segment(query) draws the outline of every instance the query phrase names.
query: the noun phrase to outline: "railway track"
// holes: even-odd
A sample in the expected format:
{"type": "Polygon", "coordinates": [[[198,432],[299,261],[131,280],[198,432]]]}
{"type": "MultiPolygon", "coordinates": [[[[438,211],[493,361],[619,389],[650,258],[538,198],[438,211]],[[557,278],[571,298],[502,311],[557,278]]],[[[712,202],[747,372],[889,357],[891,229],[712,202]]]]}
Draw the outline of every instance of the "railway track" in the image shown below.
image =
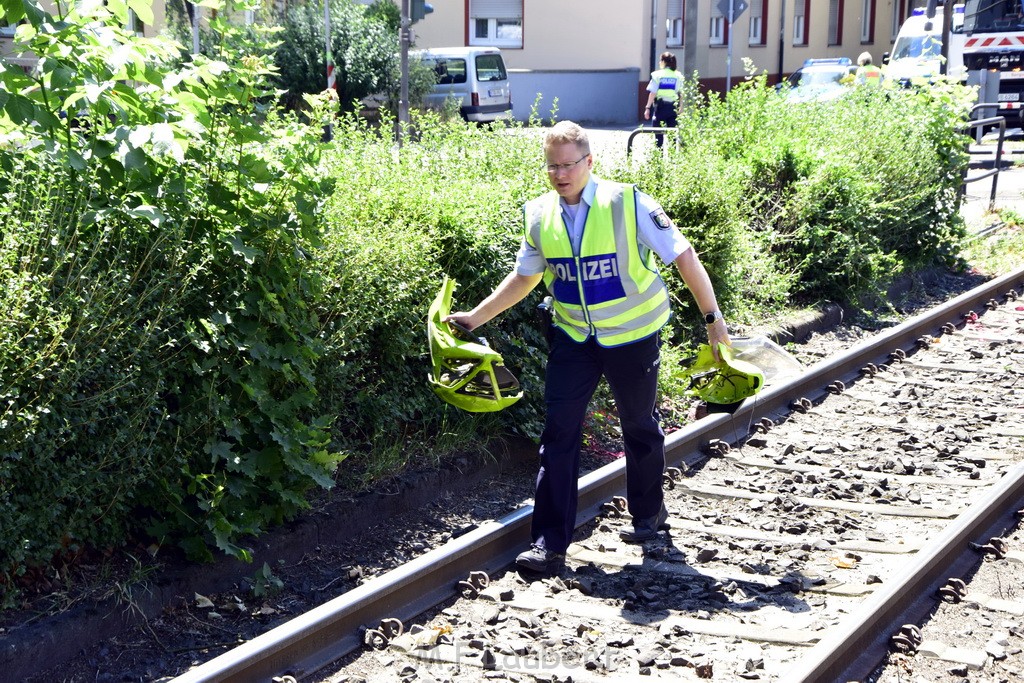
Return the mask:
{"type": "MultiPolygon", "coordinates": [[[[711,415],[668,437],[665,486],[672,530],[640,546],[621,543],[623,464],[620,460],[581,478],[579,527],[562,576],[533,580],[508,569],[515,555],[528,543],[530,507],[524,507],[440,547],[180,676],[175,681],[335,680],[567,681],[703,680],[829,681],[868,680],[893,651],[900,657],[933,655],[953,669],[985,667],[996,656],[911,626],[947,604],[1024,613],[1024,602],[969,591],[969,578],[984,563],[1013,561],[1024,554],[1003,539],[1015,529],[1024,498],[1024,298],[1024,271],[1002,277],[817,364],[794,381],[768,388],[731,415],[711,415]]],[[[1002,662],[1019,636],[1010,631],[1002,662]]]]}

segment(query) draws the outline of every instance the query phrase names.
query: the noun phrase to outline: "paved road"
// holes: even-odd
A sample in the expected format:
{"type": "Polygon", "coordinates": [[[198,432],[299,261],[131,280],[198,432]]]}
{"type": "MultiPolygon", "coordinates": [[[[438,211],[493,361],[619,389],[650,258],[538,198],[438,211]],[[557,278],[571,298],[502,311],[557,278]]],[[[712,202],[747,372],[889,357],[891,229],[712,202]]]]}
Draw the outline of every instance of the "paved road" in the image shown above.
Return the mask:
{"type": "MultiPolygon", "coordinates": [[[[1020,145],[1021,136],[1015,136],[1005,143],[999,172],[997,176],[967,183],[964,200],[961,207],[961,213],[970,229],[980,230],[1000,222],[999,215],[991,213],[990,209],[997,211],[1006,209],[1015,211],[1019,216],[1024,216],[1024,155],[1024,149],[1020,145]],[[993,181],[996,189],[994,203],[992,199],[993,181]]],[[[995,141],[986,139],[983,144],[971,146],[973,160],[968,175],[969,179],[981,176],[994,168],[993,160],[995,149],[995,141]]]]}

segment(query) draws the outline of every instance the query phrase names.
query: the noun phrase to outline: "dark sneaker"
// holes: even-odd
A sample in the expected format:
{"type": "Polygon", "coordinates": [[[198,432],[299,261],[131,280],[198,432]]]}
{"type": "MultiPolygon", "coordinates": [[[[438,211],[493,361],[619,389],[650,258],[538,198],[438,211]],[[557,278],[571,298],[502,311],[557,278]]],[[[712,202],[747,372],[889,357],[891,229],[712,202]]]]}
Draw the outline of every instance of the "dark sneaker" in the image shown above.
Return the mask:
{"type": "Polygon", "coordinates": [[[655,537],[659,531],[669,530],[670,526],[667,522],[668,518],[668,512],[666,508],[663,504],[658,514],[652,517],[644,519],[633,518],[633,530],[624,530],[620,532],[620,536],[624,541],[636,543],[646,541],[655,537]]]}
{"type": "Polygon", "coordinates": [[[550,551],[539,545],[533,544],[530,549],[518,555],[516,559],[517,566],[535,572],[549,574],[559,571],[564,567],[564,555],[550,551]]]}

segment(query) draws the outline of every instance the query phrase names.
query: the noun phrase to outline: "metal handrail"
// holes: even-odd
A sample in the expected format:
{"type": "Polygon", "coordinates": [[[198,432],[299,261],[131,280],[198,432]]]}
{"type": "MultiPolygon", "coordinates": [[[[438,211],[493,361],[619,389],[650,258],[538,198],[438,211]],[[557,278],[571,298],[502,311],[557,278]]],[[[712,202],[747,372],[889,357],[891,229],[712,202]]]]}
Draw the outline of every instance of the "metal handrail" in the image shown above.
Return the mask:
{"type": "MultiPolygon", "coordinates": [[[[637,135],[644,134],[675,134],[679,129],[675,127],[658,127],[640,126],[633,130],[630,134],[627,141],[627,158],[631,153],[634,139],[637,135]]],[[[675,137],[677,149],[679,146],[678,137],[675,137]]]]}
{"type": "MultiPolygon", "coordinates": [[[[968,177],[966,168],[964,171],[962,184],[960,189],[961,197],[966,193],[966,184],[992,177],[992,183],[988,208],[990,212],[994,210],[997,191],[998,176],[1001,169],[1003,144],[1005,138],[1006,124],[1005,116],[996,116],[986,118],[971,120],[966,124],[965,129],[978,128],[977,140],[980,142],[982,130],[984,126],[993,124],[997,125],[999,132],[997,140],[993,169],[968,177]]],[[[971,114],[981,109],[998,107],[998,103],[979,103],[972,108],[971,114]]]]}

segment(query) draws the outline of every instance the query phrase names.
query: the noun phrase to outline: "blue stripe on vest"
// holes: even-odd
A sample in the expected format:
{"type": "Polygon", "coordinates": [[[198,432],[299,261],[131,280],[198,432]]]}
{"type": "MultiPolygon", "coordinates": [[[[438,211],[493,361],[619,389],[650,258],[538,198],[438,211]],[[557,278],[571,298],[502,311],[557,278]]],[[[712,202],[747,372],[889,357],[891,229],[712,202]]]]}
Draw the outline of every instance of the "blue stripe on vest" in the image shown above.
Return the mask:
{"type": "Polygon", "coordinates": [[[659,81],[658,89],[663,90],[667,89],[672,90],[676,90],[677,78],[661,78],[659,81]]]}
{"type": "MultiPolygon", "coordinates": [[[[625,291],[621,281],[620,270],[616,254],[613,253],[580,258],[582,273],[583,287],[587,304],[593,305],[625,297],[625,291]]],[[[575,260],[571,258],[548,258],[548,264],[556,276],[552,284],[554,296],[560,303],[581,306],[575,260]]]]}

